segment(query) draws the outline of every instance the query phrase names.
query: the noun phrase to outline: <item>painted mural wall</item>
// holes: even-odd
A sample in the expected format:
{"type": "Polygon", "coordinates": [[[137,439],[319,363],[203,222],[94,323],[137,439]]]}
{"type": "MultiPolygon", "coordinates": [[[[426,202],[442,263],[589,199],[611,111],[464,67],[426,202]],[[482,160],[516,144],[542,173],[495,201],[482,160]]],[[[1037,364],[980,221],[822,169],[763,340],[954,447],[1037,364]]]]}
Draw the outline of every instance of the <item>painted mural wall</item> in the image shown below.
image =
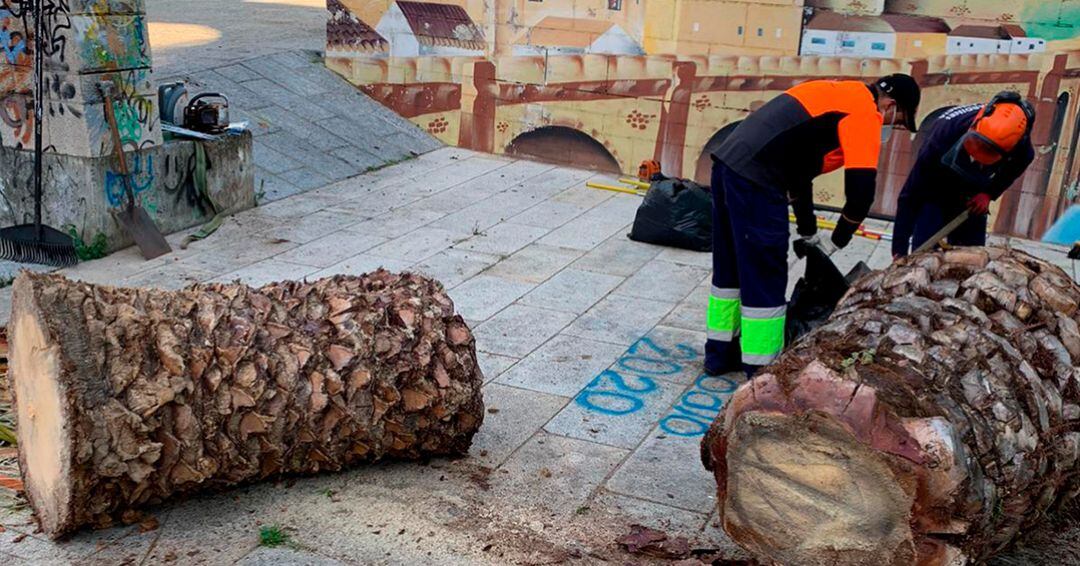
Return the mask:
{"type": "MultiPolygon", "coordinates": [[[[1040,115],[1033,135],[1039,155],[1031,169],[994,208],[994,231],[1038,238],[1078,195],[1077,149],[1080,133],[1080,0],[905,0],[430,0],[328,0],[327,66],[446,143],[483,151],[519,155],[632,174],[643,159],[659,159],[667,174],[707,180],[711,152],[733,124],[787,88],[804,81],[822,78],[869,80],[894,71],[913,74],[925,88],[921,116],[945,106],[985,101],[1000,90],[1017,90],[1034,102],[1040,115]]],[[[876,213],[890,216],[912,160],[912,136],[898,133],[884,146],[876,213]]],[[[817,202],[842,205],[841,177],[833,175],[818,180],[817,202]]]]}
{"type": "MultiPolygon", "coordinates": [[[[155,90],[151,80],[151,58],[147,32],[144,0],[43,0],[45,80],[43,131],[47,151],[73,156],[96,157],[110,155],[114,149],[104,114],[104,101],[98,86],[103,80],[115,84],[114,106],[123,144],[128,150],[148,148],[162,143],[155,90]]],[[[33,148],[34,114],[34,31],[33,0],[0,0],[0,142],[5,148],[33,148]]]]}

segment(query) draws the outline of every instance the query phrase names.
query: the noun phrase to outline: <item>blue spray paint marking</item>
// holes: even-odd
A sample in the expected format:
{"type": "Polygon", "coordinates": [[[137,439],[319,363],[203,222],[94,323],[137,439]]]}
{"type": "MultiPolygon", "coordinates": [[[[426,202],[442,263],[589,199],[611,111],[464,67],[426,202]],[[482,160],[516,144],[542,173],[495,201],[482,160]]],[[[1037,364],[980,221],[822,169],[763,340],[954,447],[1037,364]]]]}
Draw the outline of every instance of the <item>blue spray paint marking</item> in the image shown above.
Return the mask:
{"type": "MultiPolygon", "coordinates": [[[[661,386],[654,377],[676,375],[683,371],[685,363],[697,359],[700,355],[696,349],[683,343],[668,349],[647,338],[642,338],[630,347],[611,369],[606,370],[589,383],[575,399],[576,404],[591,412],[610,417],[622,417],[641,411],[653,399],[660,397],[661,386]]],[[[705,433],[737,386],[734,381],[721,377],[711,377],[703,374],[696,379],[693,387],[682,396],[669,414],[659,422],[663,431],[674,436],[687,437],[701,436],[705,433]]]]}
{"type": "Polygon", "coordinates": [[[606,370],[598,376],[577,396],[576,401],[578,405],[590,411],[611,416],[621,416],[634,413],[642,409],[645,405],[644,396],[658,392],[659,388],[657,383],[653,379],[642,376],[631,377],[636,383],[628,383],[626,378],[617,372],[610,370],[606,370]]]}
{"type": "Polygon", "coordinates": [[[713,377],[703,374],[697,378],[693,388],[682,396],[673,408],[672,412],[660,421],[660,429],[671,435],[683,437],[694,437],[704,435],[738,386],[734,381],[723,377],[713,377]]]}
{"type": "MultiPolygon", "coordinates": [[[[153,157],[149,155],[142,155],[134,152],[130,165],[130,180],[133,193],[137,195],[150,189],[154,181],[153,157]]],[[[126,202],[123,175],[110,171],[106,171],[104,187],[107,201],[111,207],[118,207],[126,202]]]]}

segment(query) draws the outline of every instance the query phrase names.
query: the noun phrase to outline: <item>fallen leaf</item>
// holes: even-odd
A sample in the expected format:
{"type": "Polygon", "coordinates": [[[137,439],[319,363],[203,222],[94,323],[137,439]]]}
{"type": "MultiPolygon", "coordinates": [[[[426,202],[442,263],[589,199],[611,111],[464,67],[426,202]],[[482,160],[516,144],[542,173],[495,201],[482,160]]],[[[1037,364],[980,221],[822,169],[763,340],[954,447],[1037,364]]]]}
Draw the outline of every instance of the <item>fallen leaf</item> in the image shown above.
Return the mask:
{"type": "Polygon", "coordinates": [[[617,539],[616,542],[632,554],[638,554],[660,558],[681,559],[689,557],[690,553],[689,541],[684,537],[669,539],[667,534],[641,525],[632,525],[630,533],[617,539]]]}
{"type": "Polygon", "coordinates": [[[23,533],[16,536],[12,539],[12,543],[19,543],[23,541],[28,535],[24,533],[23,533]]]}
{"type": "Polygon", "coordinates": [[[539,471],[540,476],[544,477],[545,478],[549,478],[553,475],[550,469],[549,469],[545,467],[539,471]]]}

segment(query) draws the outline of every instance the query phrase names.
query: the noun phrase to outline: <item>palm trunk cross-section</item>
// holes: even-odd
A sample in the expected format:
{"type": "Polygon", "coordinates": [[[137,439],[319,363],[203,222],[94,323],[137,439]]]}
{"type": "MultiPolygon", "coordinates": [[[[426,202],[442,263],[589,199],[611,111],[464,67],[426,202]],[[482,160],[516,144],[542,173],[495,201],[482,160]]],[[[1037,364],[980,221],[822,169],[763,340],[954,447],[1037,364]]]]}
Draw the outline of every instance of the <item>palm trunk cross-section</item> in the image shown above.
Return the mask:
{"type": "Polygon", "coordinates": [[[336,277],[311,283],[285,282],[254,289],[242,285],[220,284],[197,286],[176,292],[105,287],[70,281],[59,276],[23,274],[15,281],[10,329],[10,384],[15,397],[21,467],[28,497],[44,532],[55,538],[87,525],[106,525],[119,514],[180,495],[290,474],[309,474],[387,458],[413,459],[430,455],[465,454],[483,418],[482,381],[472,335],[440,284],[422,276],[379,271],[360,277],[336,277]]]}
{"type": "Polygon", "coordinates": [[[858,281],[827,324],[797,343],[775,363],[737,391],[702,443],[702,457],[718,482],[718,500],[724,528],[741,545],[766,562],[806,565],[902,564],[949,565],[982,561],[1005,547],[1077,492],[1080,444],[1080,288],[1061,269],[1019,252],[987,247],[918,255],[858,281]]]}

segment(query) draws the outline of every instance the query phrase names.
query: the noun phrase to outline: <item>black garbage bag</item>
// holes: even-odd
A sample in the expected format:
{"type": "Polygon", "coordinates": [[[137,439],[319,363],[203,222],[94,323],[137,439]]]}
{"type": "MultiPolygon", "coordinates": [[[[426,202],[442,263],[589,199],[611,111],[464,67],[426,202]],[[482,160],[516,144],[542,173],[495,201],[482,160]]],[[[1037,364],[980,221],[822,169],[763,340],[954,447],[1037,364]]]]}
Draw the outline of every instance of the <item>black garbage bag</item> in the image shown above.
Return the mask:
{"type": "Polygon", "coordinates": [[[825,323],[835,310],[838,304],[854,282],[872,271],[862,262],[856,265],[848,275],[844,277],[828,256],[818,248],[797,240],[794,246],[796,255],[801,258],[806,257],[807,263],[805,274],[797,283],[788,306],[785,334],[785,343],[789,345],[795,344],[799,339],[825,323]]]}
{"type": "Polygon", "coordinates": [[[712,217],[712,203],[710,189],[701,185],[684,179],[664,179],[652,183],[638,211],[629,238],[636,241],[703,252],[711,251],[712,217]]]}

